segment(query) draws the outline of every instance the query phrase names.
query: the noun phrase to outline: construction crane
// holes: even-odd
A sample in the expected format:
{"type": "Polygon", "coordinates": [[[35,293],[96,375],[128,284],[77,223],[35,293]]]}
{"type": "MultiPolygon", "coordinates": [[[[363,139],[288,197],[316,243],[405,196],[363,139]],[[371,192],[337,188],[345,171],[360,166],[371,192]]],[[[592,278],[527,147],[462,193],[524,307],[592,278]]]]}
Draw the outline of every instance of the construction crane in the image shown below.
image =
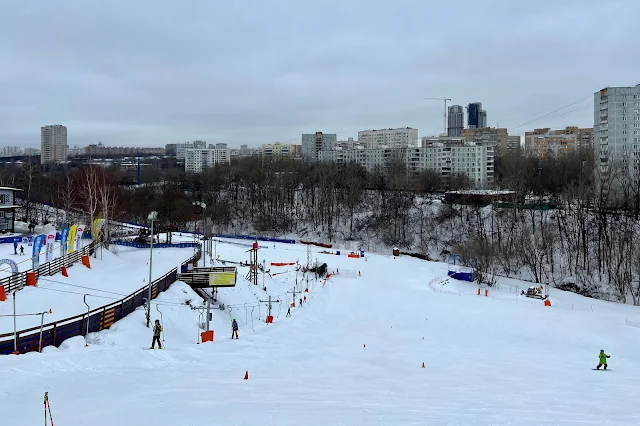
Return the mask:
{"type": "Polygon", "coordinates": [[[437,100],[444,101],[444,132],[446,135],[447,131],[447,101],[451,101],[451,99],[447,98],[426,97],[422,99],[431,100],[437,100]]]}

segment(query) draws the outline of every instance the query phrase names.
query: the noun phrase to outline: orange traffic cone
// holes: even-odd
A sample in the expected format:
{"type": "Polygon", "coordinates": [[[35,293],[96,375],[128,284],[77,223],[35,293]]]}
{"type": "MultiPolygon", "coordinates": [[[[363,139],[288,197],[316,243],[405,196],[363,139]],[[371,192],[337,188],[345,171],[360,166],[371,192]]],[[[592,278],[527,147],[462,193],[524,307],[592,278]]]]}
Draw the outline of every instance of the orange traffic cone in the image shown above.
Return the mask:
{"type": "Polygon", "coordinates": [[[425,365],[424,361],[422,364],[422,367],[420,368],[426,368],[425,365]]]}
{"type": "Polygon", "coordinates": [[[248,380],[249,375],[248,377],[248,371],[245,372],[244,380],[248,380]]]}
{"type": "Polygon", "coordinates": [[[67,270],[66,266],[62,266],[61,269],[61,273],[64,277],[68,277],[69,276],[67,270]]]}

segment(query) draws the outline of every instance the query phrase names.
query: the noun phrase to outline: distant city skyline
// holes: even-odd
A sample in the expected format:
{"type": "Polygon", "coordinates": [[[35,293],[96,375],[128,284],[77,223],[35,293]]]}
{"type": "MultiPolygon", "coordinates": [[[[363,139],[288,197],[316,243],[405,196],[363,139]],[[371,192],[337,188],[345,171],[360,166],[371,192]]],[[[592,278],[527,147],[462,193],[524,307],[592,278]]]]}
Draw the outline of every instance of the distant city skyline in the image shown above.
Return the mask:
{"type": "Polygon", "coordinates": [[[462,0],[452,3],[413,2],[399,5],[377,0],[310,4],[279,0],[279,6],[257,2],[249,10],[232,3],[183,2],[169,9],[168,3],[141,0],[134,6],[122,0],[79,8],[71,3],[41,3],[36,9],[23,2],[7,3],[4,14],[13,17],[0,28],[0,61],[3,71],[3,95],[0,101],[0,146],[38,147],[40,127],[49,123],[64,123],[69,128],[69,146],[85,146],[102,141],[104,145],[150,147],[201,139],[211,142],[256,147],[266,142],[299,143],[300,135],[325,129],[344,141],[362,129],[415,127],[423,137],[442,133],[443,105],[424,97],[450,97],[452,105],[465,105],[477,99],[488,113],[489,126],[506,128],[516,135],[537,127],[563,128],[568,125],[593,126],[592,94],[604,87],[636,84],[639,56],[618,54],[637,50],[635,29],[640,2],[629,0],[613,2],[540,0],[534,3],[462,0]],[[322,22],[322,31],[308,31],[310,22],[322,22]],[[114,11],[127,10],[126,19],[114,11]],[[481,49],[469,40],[481,40],[481,49]],[[616,18],[603,21],[602,15],[616,18]]]}

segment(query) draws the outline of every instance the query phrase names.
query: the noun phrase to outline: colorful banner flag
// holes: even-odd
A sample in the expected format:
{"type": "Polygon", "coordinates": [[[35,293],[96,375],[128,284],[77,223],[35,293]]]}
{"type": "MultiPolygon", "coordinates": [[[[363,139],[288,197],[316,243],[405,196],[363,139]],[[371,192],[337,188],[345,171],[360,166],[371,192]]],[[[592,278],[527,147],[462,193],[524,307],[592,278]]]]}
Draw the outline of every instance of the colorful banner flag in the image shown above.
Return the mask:
{"type": "Polygon", "coordinates": [[[35,237],[33,241],[33,250],[32,254],[33,266],[33,270],[38,269],[39,265],[39,258],[41,249],[46,240],[46,235],[41,234],[35,237]]]}
{"type": "Polygon", "coordinates": [[[82,248],[82,237],[85,229],[85,225],[81,224],[79,224],[78,226],[77,224],[77,229],[75,243],[76,241],[76,248],[74,249],[78,250],[82,248]]]}
{"type": "Polygon", "coordinates": [[[56,234],[55,230],[46,234],[46,243],[45,241],[46,247],[46,258],[47,262],[50,262],[53,258],[53,250],[55,242],[56,234]]]}
{"type": "Polygon", "coordinates": [[[69,233],[69,227],[65,228],[61,231],[61,246],[60,244],[61,250],[61,256],[65,256],[64,255],[67,251],[67,245],[69,233]]]}
{"type": "Polygon", "coordinates": [[[75,250],[75,243],[78,225],[74,224],[70,229],[68,235],[68,251],[66,251],[70,254],[74,252],[75,250]]]}

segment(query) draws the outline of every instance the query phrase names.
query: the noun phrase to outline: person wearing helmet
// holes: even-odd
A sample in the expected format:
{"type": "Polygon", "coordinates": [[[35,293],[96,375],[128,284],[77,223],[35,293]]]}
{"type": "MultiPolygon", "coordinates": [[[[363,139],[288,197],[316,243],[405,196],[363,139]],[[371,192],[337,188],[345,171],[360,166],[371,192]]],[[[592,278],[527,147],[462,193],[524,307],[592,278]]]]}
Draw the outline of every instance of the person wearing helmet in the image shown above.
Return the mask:
{"type": "Polygon", "coordinates": [[[596,369],[599,370],[601,366],[604,366],[604,370],[606,370],[608,365],[607,364],[607,358],[610,358],[610,356],[605,353],[603,349],[601,349],[599,355],[599,363],[596,369]]]}
{"type": "Polygon", "coordinates": [[[156,340],[159,346],[159,349],[162,349],[162,345],[160,340],[160,336],[162,331],[162,328],[160,323],[158,319],[156,319],[153,328],[153,336],[152,345],[150,349],[155,349],[156,340]]]}
{"type": "Polygon", "coordinates": [[[238,324],[235,318],[234,318],[232,322],[232,339],[234,339],[234,335],[236,339],[240,338],[238,336],[238,324]]]}

